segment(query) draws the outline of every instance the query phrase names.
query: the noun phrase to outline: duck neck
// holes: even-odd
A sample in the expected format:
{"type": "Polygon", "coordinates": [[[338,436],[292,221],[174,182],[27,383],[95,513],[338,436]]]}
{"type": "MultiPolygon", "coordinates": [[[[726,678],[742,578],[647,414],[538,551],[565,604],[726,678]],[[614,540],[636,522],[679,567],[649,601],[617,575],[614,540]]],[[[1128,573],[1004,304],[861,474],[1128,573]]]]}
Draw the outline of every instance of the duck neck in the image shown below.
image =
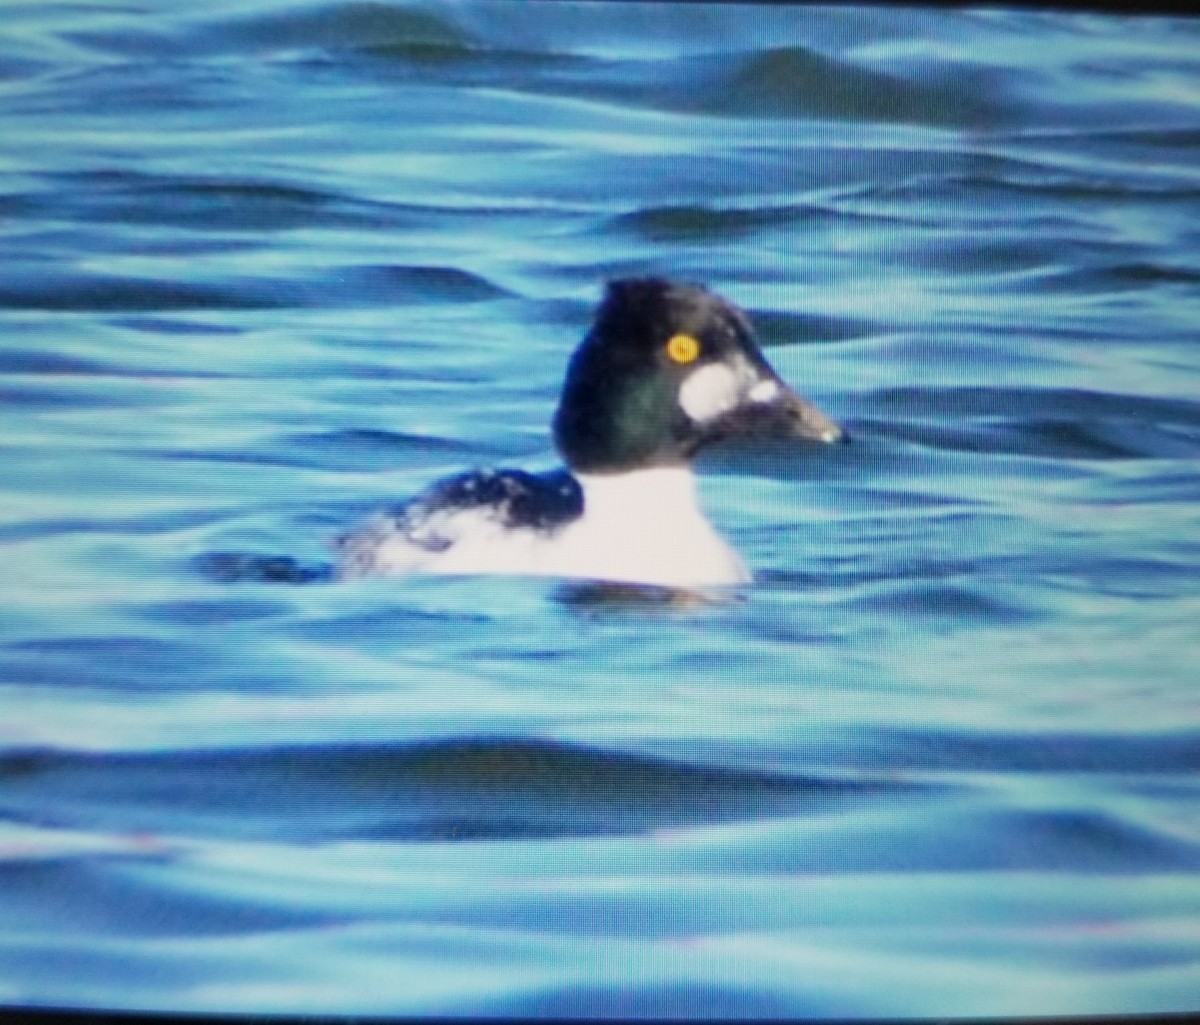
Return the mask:
{"type": "Polygon", "coordinates": [[[585,516],[599,520],[628,520],[632,528],[645,530],[660,526],[666,527],[679,526],[697,518],[705,519],[698,506],[695,476],[688,464],[676,464],[609,474],[575,473],[583,491],[585,516]]]}

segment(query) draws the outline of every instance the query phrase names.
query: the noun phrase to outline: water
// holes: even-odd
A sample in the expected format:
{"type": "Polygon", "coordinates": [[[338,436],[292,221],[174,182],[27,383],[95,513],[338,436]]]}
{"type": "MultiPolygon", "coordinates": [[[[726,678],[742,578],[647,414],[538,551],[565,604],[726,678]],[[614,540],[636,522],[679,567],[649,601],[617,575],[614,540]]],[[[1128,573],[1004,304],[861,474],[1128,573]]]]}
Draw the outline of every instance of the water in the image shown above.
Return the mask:
{"type": "Polygon", "coordinates": [[[0,44],[0,539],[6,576],[0,624],[0,1003],[160,1010],[475,1014],[968,1015],[1195,1010],[1200,994],[1200,355],[1200,28],[1190,22],[1047,13],[627,5],[276,3],[233,0],[213,5],[7,4],[0,44]],[[607,278],[632,272],[701,280],[751,310],[775,367],[854,433],[851,447],[714,451],[702,469],[707,508],[756,573],[756,584],[726,604],[601,600],[525,579],[326,580],[330,537],[441,475],[476,465],[552,466],[547,427],[565,363],[607,278]]]}

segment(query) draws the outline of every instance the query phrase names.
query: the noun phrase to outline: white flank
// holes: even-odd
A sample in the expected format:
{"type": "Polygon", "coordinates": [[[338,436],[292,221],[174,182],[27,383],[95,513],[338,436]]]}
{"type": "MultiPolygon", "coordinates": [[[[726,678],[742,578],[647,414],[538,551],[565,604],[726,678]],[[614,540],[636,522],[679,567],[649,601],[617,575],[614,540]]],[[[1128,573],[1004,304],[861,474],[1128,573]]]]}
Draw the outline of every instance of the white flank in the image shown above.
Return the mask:
{"type": "Polygon", "coordinates": [[[478,508],[433,514],[423,526],[449,544],[440,552],[412,543],[388,516],[375,516],[343,543],[337,574],[342,578],[413,573],[448,574],[494,574],[548,576],[651,585],[682,589],[741,585],[752,580],[742,560],[709,523],[697,503],[695,479],[689,467],[662,467],[609,475],[577,475],[584,492],[584,515],[553,532],[506,528],[488,509],[478,508]]]}

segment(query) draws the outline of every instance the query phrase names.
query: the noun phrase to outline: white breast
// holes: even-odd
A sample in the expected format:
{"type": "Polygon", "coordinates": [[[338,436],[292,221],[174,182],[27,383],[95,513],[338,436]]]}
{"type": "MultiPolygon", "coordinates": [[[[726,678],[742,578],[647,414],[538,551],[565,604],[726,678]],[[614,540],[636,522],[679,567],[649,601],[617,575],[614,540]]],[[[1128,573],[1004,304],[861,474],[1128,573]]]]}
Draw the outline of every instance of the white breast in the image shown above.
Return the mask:
{"type": "Polygon", "coordinates": [[[610,475],[577,475],[584,492],[584,515],[563,529],[554,548],[546,553],[546,570],[554,575],[675,587],[722,586],[748,583],[752,578],[741,559],[711,525],[698,505],[694,475],[688,467],[663,467],[610,475]]]}

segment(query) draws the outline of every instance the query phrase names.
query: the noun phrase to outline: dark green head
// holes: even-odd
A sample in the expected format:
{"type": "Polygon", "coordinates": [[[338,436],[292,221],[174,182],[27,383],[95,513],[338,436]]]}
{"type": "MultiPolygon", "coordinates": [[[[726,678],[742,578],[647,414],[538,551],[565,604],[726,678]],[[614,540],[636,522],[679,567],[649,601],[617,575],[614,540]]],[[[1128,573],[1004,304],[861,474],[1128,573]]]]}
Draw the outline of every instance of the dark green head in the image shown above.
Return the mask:
{"type": "Polygon", "coordinates": [[[554,423],[555,442],[570,468],[584,473],[608,473],[688,462],[702,445],[729,436],[762,434],[831,442],[844,439],[844,432],[834,422],[789,389],[768,364],[756,342],[749,320],[740,310],[701,287],[648,278],[610,282],[592,328],[571,359],[554,423]]]}

